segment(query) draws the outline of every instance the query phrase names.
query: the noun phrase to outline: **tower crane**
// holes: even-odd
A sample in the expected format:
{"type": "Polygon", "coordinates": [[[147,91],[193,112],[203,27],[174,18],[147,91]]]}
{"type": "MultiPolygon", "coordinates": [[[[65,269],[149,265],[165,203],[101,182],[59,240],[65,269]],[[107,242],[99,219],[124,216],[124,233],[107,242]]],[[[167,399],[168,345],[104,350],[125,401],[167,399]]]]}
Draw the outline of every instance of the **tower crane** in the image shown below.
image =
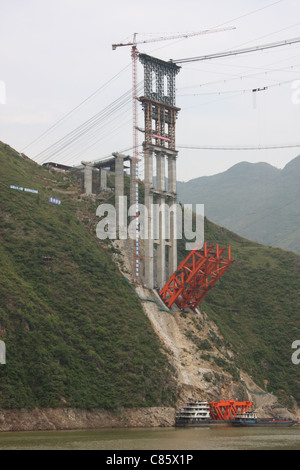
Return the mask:
{"type": "Polygon", "coordinates": [[[112,49],[115,50],[119,47],[128,46],[132,46],[131,54],[132,60],[132,70],[133,92],[133,128],[134,134],[133,145],[134,153],[136,153],[134,156],[134,161],[137,154],[137,121],[137,61],[139,53],[137,49],[137,44],[143,44],[162,41],[177,39],[184,38],[182,39],[189,38],[195,36],[215,33],[230,30],[237,29],[233,26],[230,27],[218,28],[204,30],[196,32],[184,33],[169,36],[165,36],[138,41],[137,40],[137,34],[139,33],[134,33],[132,42],[112,44],[112,49]]]}
{"type": "Polygon", "coordinates": [[[134,265],[135,273],[135,282],[139,283],[139,261],[140,257],[139,248],[138,217],[139,208],[138,207],[138,172],[139,174],[138,165],[138,118],[137,75],[137,62],[139,54],[137,47],[138,44],[143,44],[178,39],[182,38],[183,39],[195,36],[215,33],[223,31],[237,29],[234,27],[227,27],[223,28],[218,28],[199,31],[155,38],[137,41],[137,33],[134,33],[132,42],[124,43],[112,44],[112,49],[115,50],[119,47],[132,46],[131,52],[132,64],[132,82],[133,104],[133,157],[132,161],[133,183],[133,187],[132,202],[136,209],[135,213],[136,225],[135,229],[136,233],[134,244],[135,261],[134,265]]]}
{"type": "Polygon", "coordinates": [[[137,139],[137,75],[137,61],[139,53],[137,49],[137,44],[143,44],[162,41],[177,39],[184,38],[182,39],[189,38],[195,36],[215,33],[230,30],[237,29],[233,26],[231,27],[217,28],[204,30],[196,32],[184,33],[174,35],[148,39],[139,41],[137,41],[137,34],[139,33],[134,33],[132,42],[112,44],[112,49],[115,50],[119,47],[128,46],[132,46],[131,54],[132,62],[132,71],[133,93],[133,154],[134,152],[133,160],[136,161],[138,144],[137,139]]]}
{"type": "Polygon", "coordinates": [[[114,51],[117,47],[128,46],[135,46],[138,44],[142,44],[161,41],[177,39],[184,38],[182,39],[187,38],[199,35],[203,35],[208,34],[215,33],[223,31],[237,29],[234,27],[228,27],[224,28],[219,28],[204,30],[196,32],[187,33],[183,33],[175,35],[167,36],[163,36],[158,38],[154,38],[146,40],[137,41],[136,39],[137,33],[134,33],[133,42],[114,44],[113,43],[112,48],[114,51]]]}

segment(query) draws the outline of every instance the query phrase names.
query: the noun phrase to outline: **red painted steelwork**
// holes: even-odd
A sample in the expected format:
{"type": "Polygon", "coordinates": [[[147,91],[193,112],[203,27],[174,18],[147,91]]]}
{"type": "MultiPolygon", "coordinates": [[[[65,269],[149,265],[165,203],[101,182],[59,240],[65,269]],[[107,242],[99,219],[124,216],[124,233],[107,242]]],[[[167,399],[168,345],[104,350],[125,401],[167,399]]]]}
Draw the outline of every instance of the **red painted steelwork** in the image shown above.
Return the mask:
{"type": "Polygon", "coordinates": [[[156,134],[153,134],[153,137],[163,140],[169,141],[170,143],[171,139],[166,137],[160,136],[156,134]]]}
{"type": "Polygon", "coordinates": [[[226,401],[222,400],[219,402],[209,402],[211,418],[214,420],[234,420],[237,414],[246,412],[254,404],[249,401],[243,401],[239,402],[239,401],[228,400],[226,401]]]}
{"type": "Polygon", "coordinates": [[[231,248],[228,246],[228,259],[223,258],[222,255],[226,248],[224,247],[220,248],[217,244],[215,250],[213,245],[208,246],[206,241],[203,249],[191,251],[184,261],[181,262],[177,270],[172,276],[160,292],[160,296],[169,308],[175,303],[181,310],[188,308],[195,310],[208,292],[233,262],[231,259],[231,248]]]}

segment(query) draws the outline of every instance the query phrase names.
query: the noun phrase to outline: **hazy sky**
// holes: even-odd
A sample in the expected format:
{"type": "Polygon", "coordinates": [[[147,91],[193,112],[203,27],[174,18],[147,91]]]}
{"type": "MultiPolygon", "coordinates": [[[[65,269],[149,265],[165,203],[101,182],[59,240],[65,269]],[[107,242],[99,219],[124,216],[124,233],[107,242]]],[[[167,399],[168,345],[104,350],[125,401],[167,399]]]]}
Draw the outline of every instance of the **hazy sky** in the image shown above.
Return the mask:
{"type": "MultiPolygon", "coordinates": [[[[74,165],[83,161],[104,157],[115,151],[121,151],[132,148],[131,47],[121,47],[113,52],[111,44],[132,41],[133,33],[138,32],[138,41],[219,27],[237,29],[169,41],[160,41],[138,45],[138,50],[165,60],[197,56],[254,46],[300,37],[300,0],[185,0],[154,0],[147,2],[140,0],[115,0],[111,2],[99,0],[0,0],[0,86],[0,104],[0,139],[38,162],[53,161],[74,165]],[[3,98],[3,83],[5,87],[5,105],[3,98]],[[87,126],[94,122],[88,133],[87,126]]],[[[176,140],[179,150],[177,173],[178,180],[187,180],[224,171],[239,161],[264,161],[281,168],[300,153],[299,148],[250,151],[225,150],[221,151],[183,149],[183,145],[206,146],[258,146],[299,144],[300,104],[295,86],[300,85],[300,43],[250,54],[184,64],[177,78],[177,105],[182,109],[178,115],[176,140]],[[266,88],[266,90],[254,93],[253,89],[266,88]]],[[[139,63],[138,82],[142,80],[142,67],[139,63]]],[[[143,127],[142,113],[139,109],[139,124],[143,127]]],[[[139,142],[143,142],[143,134],[139,133],[139,142]]]]}

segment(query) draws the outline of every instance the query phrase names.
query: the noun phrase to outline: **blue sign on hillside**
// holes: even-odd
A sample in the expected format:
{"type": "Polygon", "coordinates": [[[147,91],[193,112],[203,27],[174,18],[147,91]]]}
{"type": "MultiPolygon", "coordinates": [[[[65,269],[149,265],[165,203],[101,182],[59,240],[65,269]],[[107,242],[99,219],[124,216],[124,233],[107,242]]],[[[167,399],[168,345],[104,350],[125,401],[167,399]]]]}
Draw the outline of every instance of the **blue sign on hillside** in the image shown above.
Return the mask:
{"type": "Polygon", "coordinates": [[[35,193],[33,194],[38,194],[38,190],[36,190],[28,188],[24,188],[24,191],[26,192],[35,193]]]}
{"type": "Polygon", "coordinates": [[[53,197],[49,197],[49,202],[55,204],[59,205],[61,204],[61,200],[58,199],[53,197]]]}
{"type": "Polygon", "coordinates": [[[14,185],[10,185],[11,190],[12,189],[14,189],[18,190],[23,191],[23,187],[19,187],[14,185]]]}
{"type": "Polygon", "coordinates": [[[10,185],[11,190],[12,189],[15,189],[21,191],[28,192],[36,194],[38,194],[38,190],[36,190],[28,188],[19,187],[14,185],[10,185]]]}

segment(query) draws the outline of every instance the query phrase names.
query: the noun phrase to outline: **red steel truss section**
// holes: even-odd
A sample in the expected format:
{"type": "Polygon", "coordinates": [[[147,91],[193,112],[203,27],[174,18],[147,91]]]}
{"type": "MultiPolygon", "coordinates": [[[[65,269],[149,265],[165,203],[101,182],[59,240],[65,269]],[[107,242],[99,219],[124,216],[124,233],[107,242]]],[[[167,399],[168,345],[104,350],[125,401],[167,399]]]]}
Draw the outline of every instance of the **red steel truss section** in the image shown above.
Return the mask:
{"type": "Polygon", "coordinates": [[[208,246],[206,241],[202,250],[192,250],[183,262],[181,262],[176,272],[171,277],[160,292],[160,296],[169,308],[175,303],[181,310],[188,308],[195,310],[208,292],[233,262],[231,259],[231,248],[228,246],[228,259],[223,258],[222,255],[226,248],[224,247],[220,248],[217,244],[215,250],[213,245],[208,246]]]}
{"type": "Polygon", "coordinates": [[[236,402],[232,400],[228,400],[226,401],[222,400],[219,402],[209,402],[211,418],[214,420],[234,420],[237,414],[246,412],[254,404],[249,401],[243,401],[239,402],[239,401],[236,402]]]}

